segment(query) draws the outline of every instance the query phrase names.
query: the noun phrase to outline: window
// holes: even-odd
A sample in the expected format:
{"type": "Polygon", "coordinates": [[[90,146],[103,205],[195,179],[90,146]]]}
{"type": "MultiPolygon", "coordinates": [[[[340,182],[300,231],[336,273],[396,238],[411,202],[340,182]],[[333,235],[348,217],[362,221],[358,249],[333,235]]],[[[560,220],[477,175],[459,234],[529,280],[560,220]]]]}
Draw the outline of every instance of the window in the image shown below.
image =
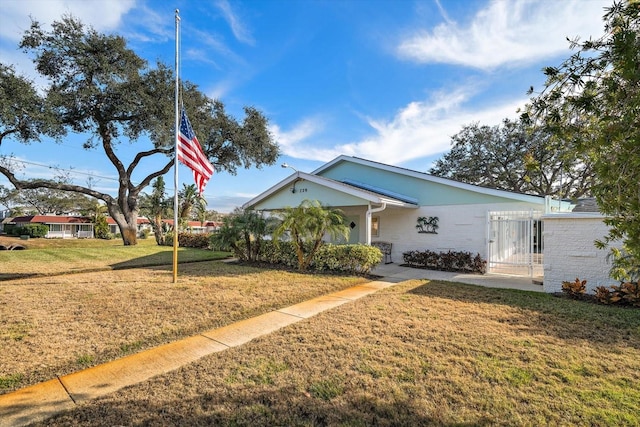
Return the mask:
{"type": "Polygon", "coordinates": [[[378,217],[372,217],[371,220],[371,236],[374,237],[379,237],[379,230],[380,218],[378,217]]]}

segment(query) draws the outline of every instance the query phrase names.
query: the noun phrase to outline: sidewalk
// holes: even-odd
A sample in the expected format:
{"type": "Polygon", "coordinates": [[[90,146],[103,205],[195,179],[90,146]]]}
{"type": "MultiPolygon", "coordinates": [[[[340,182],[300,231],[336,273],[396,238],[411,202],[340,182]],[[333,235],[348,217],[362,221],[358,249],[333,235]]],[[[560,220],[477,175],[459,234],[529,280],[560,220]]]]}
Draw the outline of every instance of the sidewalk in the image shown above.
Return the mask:
{"type": "Polygon", "coordinates": [[[542,286],[532,284],[531,279],[509,276],[460,274],[408,268],[392,264],[378,266],[372,273],[384,277],[382,279],[336,292],[184,339],[25,388],[0,396],[0,427],[14,427],[45,420],[56,414],[73,408],[77,405],[176,369],[201,358],[245,343],[251,340],[313,316],[321,312],[361,298],[408,279],[422,279],[454,281],[484,286],[535,291],[542,291],[542,286]]]}
{"type": "Polygon", "coordinates": [[[488,287],[508,289],[516,289],[526,291],[532,291],[543,292],[543,285],[533,283],[532,278],[528,277],[494,274],[487,274],[483,275],[475,274],[469,274],[420,269],[400,266],[401,265],[393,264],[381,264],[372,270],[372,274],[383,277],[387,280],[392,281],[397,281],[413,279],[421,279],[450,281],[488,287]]]}

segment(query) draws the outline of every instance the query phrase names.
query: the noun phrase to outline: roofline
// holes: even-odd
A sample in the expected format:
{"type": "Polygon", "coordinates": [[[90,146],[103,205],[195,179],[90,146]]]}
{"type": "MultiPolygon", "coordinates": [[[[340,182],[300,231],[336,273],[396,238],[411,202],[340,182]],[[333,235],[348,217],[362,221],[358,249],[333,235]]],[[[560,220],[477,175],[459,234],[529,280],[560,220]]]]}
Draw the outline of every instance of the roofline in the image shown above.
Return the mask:
{"type": "Polygon", "coordinates": [[[314,170],[311,174],[316,175],[326,170],[343,161],[364,165],[383,170],[408,176],[427,181],[449,186],[456,188],[492,196],[515,199],[521,201],[531,203],[544,203],[546,197],[542,196],[530,195],[504,190],[494,189],[466,183],[447,178],[439,177],[430,174],[409,169],[351,156],[341,155],[314,170]]]}
{"type": "Polygon", "coordinates": [[[242,209],[247,209],[265,199],[285,187],[291,184],[299,179],[303,179],[334,190],[342,192],[368,201],[372,203],[391,205],[401,207],[416,207],[416,205],[397,199],[387,196],[380,195],[370,191],[365,190],[327,178],[317,175],[297,171],[289,176],[253,198],[242,205],[242,209]]]}

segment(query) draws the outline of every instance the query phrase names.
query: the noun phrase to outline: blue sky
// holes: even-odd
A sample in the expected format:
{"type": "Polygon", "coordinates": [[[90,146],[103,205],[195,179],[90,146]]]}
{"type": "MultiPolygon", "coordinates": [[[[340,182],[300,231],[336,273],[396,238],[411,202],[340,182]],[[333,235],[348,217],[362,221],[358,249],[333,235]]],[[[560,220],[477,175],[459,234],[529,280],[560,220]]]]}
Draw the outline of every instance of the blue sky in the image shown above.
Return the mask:
{"type": "MultiPolygon", "coordinates": [[[[157,59],[173,66],[175,51],[175,8],[181,11],[181,76],[199,85],[201,91],[224,102],[229,113],[242,120],[244,105],[256,106],[269,118],[271,132],[284,153],[275,166],[239,171],[236,176],[216,172],[205,189],[208,208],[227,213],[292,173],[279,165],[284,162],[307,173],[339,155],[346,154],[426,172],[450,148],[450,137],[472,122],[496,126],[505,118],[515,118],[528,99],[526,92],[531,85],[539,89],[544,82],[542,67],[558,64],[571,53],[566,37],[586,39],[603,34],[602,14],[611,1],[589,0],[419,0],[362,0],[340,1],[279,0],[245,1],[209,0],[173,1],[145,0],[5,0],[0,15],[0,60],[42,85],[46,83],[35,76],[29,57],[16,48],[23,32],[29,27],[30,17],[47,24],[68,12],[102,32],[123,34],[132,49],[153,64],[157,59]]],[[[24,145],[8,139],[0,147],[0,156],[12,155],[23,162],[19,177],[52,177],[60,167],[80,186],[90,179],[94,188],[114,195],[117,185],[115,173],[102,152],[82,150],[86,135],[70,135],[60,145],[49,141],[24,145]]],[[[126,163],[135,153],[150,148],[146,140],[131,143],[122,141],[117,152],[126,163]]],[[[179,166],[180,185],[193,182],[189,169],[179,166]]],[[[153,164],[143,164],[139,176],[161,168],[164,158],[153,164]]],[[[172,196],[173,174],[165,177],[172,196]]],[[[2,176],[0,185],[9,185],[2,176]]]]}

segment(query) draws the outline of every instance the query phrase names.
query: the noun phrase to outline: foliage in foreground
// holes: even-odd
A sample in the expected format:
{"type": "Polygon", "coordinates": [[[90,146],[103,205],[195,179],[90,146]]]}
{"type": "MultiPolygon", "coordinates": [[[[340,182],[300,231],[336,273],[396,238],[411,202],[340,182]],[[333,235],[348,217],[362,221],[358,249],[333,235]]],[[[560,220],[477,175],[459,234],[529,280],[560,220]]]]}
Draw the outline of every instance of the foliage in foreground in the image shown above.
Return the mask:
{"type": "Polygon", "coordinates": [[[611,305],[618,305],[640,307],[640,284],[637,282],[624,282],[619,285],[613,285],[608,287],[604,286],[600,286],[596,287],[595,292],[593,296],[587,295],[586,290],[587,280],[581,280],[577,277],[574,282],[566,281],[562,281],[562,292],[572,298],[579,299],[591,298],[602,304],[611,305]]]}
{"type": "Polygon", "coordinates": [[[544,71],[547,78],[543,91],[534,98],[522,119],[534,122],[571,144],[575,144],[577,154],[586,156],[592,162],[596,177],[592,190],[602,213],[606,215],[604,222],[610,227],[608,235],[596,243],[599,248],[622,241],[623,251],[613,249],[614,258],[612,276],[616,280],[636,280],[629,271],[640,272],[640,117],[638,110],[640,103],[640,9],[638,1],[614,1],[604,15],[604,34],[600,37],[571,41],[571,47],[577,51],[557,67],[549,66],[544,71]],[[623,253],[629,258],[620,261],[623,253]]]}

